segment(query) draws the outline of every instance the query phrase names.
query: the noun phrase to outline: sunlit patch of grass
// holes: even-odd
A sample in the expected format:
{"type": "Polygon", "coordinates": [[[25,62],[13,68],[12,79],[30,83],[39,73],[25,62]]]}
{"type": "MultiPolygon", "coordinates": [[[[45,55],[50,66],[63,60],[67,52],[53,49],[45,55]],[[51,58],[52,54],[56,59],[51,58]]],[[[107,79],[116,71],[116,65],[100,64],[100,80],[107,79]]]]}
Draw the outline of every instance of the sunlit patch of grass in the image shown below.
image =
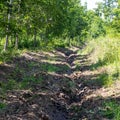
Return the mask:
{"type": "Polygon", "coordinates": [[[113,77],[110,75],[106,73],[104,73],[100,75],[97,81],[98,83],[98,84],[106,86],[111,86],[113,83],[113,77]]]}
{"type": "Polygon", "coordinates": [[[88,43],[86,47],[83,51],[83,53],[87,53],[85,54],[92,52],[91,58],[93,62],[98,62],[98,60],[104,61],[104,64],[111,63],[118,61],[120,58],[119,53],[120,55],[120,43],[119,39],[107,38],[98,38],[100,39],[93,40],[88,43]]]}
{"type": "Polygon", "coordinates": [[[52,40],[52,45],[51,43],[52,47],[54,44],[54,48],[55,48],[59,47],[64,48],[68,45],[65,41],[64,39],[56,38],[52,40]]]}
{"type": "Polygon", "coordinates": [[[90,60],[92,61],[92,65],[90,66],[92,70],[94,70],[98,68],[99,67],[106,68],[106,76],[105,74],[100,76],[101,82],[104,86],[105,83],[107,85],[108,83],[108,86],[113,83],[114,79],[118,79],[115,77],[119,77],[120,75],[120,61],[119,63],[120,59],[120,40],[116,38],[108,38],[110,37],[102,38],[103,37],[93,40],[89,41],[87,45],[84,50],[83,50],[81,54],[90,54],[90,60]],[[114,75],[117,74],[117,76],[114,75]]]}
{"type": "Polygon", "coordinates": [[[29,51],[25,48],[21,50],[21,53],[24,53],[29,51]]]}
{"type": "Polygon", "coordinates": [[[109,119],[116,120],[120,120],[120,105],[114,101],[109,101],[111,102],[106,102],[102,105],[104,106],[102,111],[102,115],[107,118],[109,119]]]}
{"type": "Polygon", "coordinates": [[[12,58],[20,55],[21,53],[21,51],[20,50],[16,50],[12,49],[14,50],[10,49],[6,51],[1,50],[3,51],[0,51],[0,62],[3,63],[4,63],[11,60],[12,58]]]}

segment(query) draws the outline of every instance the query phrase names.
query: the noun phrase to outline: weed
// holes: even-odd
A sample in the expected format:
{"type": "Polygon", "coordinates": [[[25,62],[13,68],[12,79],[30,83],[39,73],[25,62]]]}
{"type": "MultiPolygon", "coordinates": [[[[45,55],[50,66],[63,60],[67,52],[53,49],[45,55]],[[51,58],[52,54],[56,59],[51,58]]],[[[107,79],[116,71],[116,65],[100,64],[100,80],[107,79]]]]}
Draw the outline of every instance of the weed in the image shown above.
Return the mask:
{"type": "Polygon", "coordinates": [[[106,102],[103,104],[104,108],[102,111],[102,115],[109,119],[118,120],[120,120],[120,105],[114,101],[109,101],[111,102],[106,102]]]}
{"type": "Polygon", "coordinates": [[[50,72],[54,72],[59,70],[59,68],[55,66],[51,65],[50,65],[48,66],[47,67],[47,71],[50,72]]]}
{"type": "Polygon", "coordinates": [[[59,71],[59,68],[51,64],[42,64],[41,66],[42,70],[48,72],[52,72],[59,71]]]}
{"type": "Polygon", "coordinates": [[[8,90],[12,90],[17,88],[17,82],[16,81],[11,79],[12,80],[8,80],[5,84],[5,82],[3,83],[2,81],[1,85],[1,89],[5,91],[8,90]]]}
{"type": "Polygon", "coordinates": [[[28,62],[28,67],[31,68],[37,65],[38,64],[34,62],[30,62],[29,64],[28,62]]]}
{"type": "Polygon", "coordinates": [[[4,62],[10,61],[13,57],[18,56],[19,56],[21,51],[19,50],[14,50],[10,49],[7,51],[1,51],[0,54],[0,61],[1,63],[4,62]]]}
{"type": "Polygon", "coordinates": [[[6,104],[4,103],[0,103],[0,110],[4,109],[6,106],[6,104]]]}
{"type": "Polygon", "coordinates": [[[110,75],[106,73],[104,73],[100,75],[97,81],[98,83],[98,84],[106,86],[111,86],[113,83],[113,77],[110,75]]]}
{"type": "Polygon", "coordinates": [[[36,83],[34,84],[39,84],[43,81],[42,77],[39,77],[37,78],[33,76],[27,76],[25,77],[24,77],[22,81],[19,83],[19,87],[20,89],[29,88],[31,87],[31,84],[36,83]]]}
{"type": "Polygon", "coordinates": [[[70,88],[75,88],[75,82],[71,81],[70,82],[69,80],[68,85],[70,88]]]}

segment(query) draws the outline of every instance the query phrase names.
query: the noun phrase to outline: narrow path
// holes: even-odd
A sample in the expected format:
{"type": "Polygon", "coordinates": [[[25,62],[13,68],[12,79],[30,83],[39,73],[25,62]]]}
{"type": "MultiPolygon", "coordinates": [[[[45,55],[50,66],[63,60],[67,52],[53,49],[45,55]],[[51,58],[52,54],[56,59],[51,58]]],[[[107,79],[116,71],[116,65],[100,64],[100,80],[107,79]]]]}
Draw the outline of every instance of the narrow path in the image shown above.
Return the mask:
{"type": "Polygon", "coordinates": [[[14,87],[9,90],[7,90],[5,95],[0,97],[0,101],[4,101],[7,105],[4,109],[0,111],[0,120],[100,120],[104,119],[99,113],[99,107],[103,101],[103,98],[99,96],[99,91],[101,87],[94,82],[99,74],[99,72],[90,70],[90,62],[87,56],[78,55],[77,52],[79,49],[74,47],[70,49],[60,48],[50,52],[38,52],[36,53],[32,52],[24,53],[20,58],[14,58],[12,62],[7,63],[6,65],[0,66],[0,72],[1,80],[6,82],[10,79],[17,81],[15,82],[9,83],[8,88],[12,86],[11,84],[14,84],[14,87]]]}

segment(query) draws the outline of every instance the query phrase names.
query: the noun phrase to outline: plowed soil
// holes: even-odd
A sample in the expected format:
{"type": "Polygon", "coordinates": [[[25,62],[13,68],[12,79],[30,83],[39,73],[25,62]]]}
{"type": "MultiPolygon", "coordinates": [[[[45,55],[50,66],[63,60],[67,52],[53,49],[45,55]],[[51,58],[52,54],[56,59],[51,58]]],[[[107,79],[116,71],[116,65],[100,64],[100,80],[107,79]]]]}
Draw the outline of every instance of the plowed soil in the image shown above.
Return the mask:
{"type": "Polygon", "coordinates": [[[105,88],[100,85],[96,82],[97,77],[101,74],[102,70],[90,70],[91,62],[89,59],[89,55],[82,55],[78,54],[79,48],[73,47],[69,49],[65,48],[59,48],[53,51],[47,52],[27,52],[23,54],[19,57],[13,58],[12,61],[5,64],[0,65],[0,87],[3,82],[7,84],[9,80],[14,80],[23,87],[18,88],[16,83],[14,89],[9,89],[10,85],[9,85],[7,90],[3,94],[3,90],[0,88],[0,102],[6,104],[5,108],[0,110],[0,120],[108,120],[100,113],[102,105],[105,100],[116,99],[119,103],[120,93],[120,88],[116,85],[115,89],[111,88],[105,88]]]}

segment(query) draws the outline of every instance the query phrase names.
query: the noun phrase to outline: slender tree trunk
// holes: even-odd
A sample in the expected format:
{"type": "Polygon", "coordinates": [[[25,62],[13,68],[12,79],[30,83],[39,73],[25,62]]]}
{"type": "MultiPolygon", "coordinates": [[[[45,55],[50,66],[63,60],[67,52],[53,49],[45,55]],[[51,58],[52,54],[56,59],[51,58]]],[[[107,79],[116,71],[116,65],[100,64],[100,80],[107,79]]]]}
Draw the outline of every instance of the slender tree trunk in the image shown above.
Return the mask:
{"type": "Polygon", "coordinates": [[[15,46],[15,49],[18,49],[18,43],[19,41],[18,34],[16,34],[15,46]]]}
{"type": "Polygon", "coordinates": [[[78,35],[77,39],[77,43],[76,46],[78,45],[79,47],[80,43],[80,37],[78,35]]]}
{"type": "Polygon", "coordinates": [[[11,17],[12,8],[12,4],[13,0],[10,0],[8,7],[8,24],[6,30],[6,40],[4,46],[4,50],[5,52],[8,46],[9,38],[9,25],[11,17]]]}
{"type": "Polygon", "coordinates": [[[37,33],[36,28],[34,28],[34,47],[36,47],[36,39],[37,33]]]}
{"type": "Polygon", "coordinates": [[[9,38],[7,33],[6,38],[6,40],[4,46],[4,51],[6,51],[8,44],[8,40],[9,38]]]}
{"type": "Polygon", "coordinates": [[[31,33],[30,29],[31,31],[29,24],[26,26],[27,30],[26,28],[27,35],[26,33],[27,43],[30,37],[30,31],[31,33]]]}
{"type": "MultiPolygon", "coordinates": [[[[15,36],[15,49],[18,49],[18,44],[19,42],[18,31],[15,36]]],[[[20,12],[20,6],[21,0],[19,0],[18,5],[18,15],[20,12]]],[[[17,21],[17,24],[19,24],[19,18],[17,21]]]]}
{"type": "Polygon", "coordinates": [[[71,45],[71,37],[68,37],[68,43],[70,47],[71,45]]]}

